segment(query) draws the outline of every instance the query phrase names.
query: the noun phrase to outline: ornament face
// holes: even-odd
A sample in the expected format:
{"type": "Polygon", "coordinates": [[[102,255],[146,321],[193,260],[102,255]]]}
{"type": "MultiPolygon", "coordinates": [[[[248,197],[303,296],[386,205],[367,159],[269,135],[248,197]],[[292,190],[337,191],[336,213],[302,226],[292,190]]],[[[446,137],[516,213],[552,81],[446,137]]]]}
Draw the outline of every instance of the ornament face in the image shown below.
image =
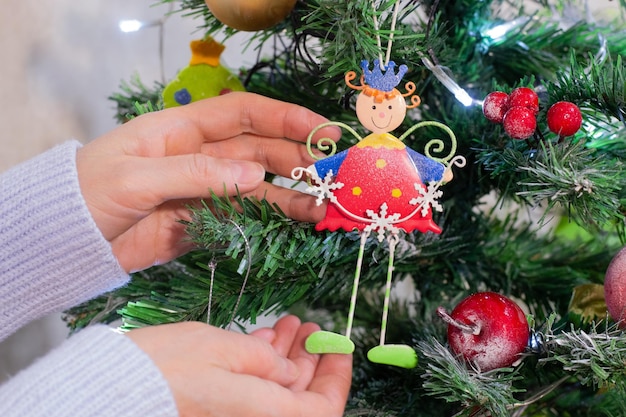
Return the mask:
{"type": "Polygon", "coordinates": [[[529,327],[524,313],[518,305],[508,298],[493,292],[484,292],[474,294],[466,298],[454,309],[450,315],[453,321],[457,322],[461,325],[448,324],[448,340],[452,351],[483,372],[509,366],[520,359],[520,355],[526,348],[529,338],[529,327]]]}
{"type": "Polygon", "coordinates": [[[377,102],[376,98],[363,93],[358,96],[356,104],[356,113],[360,122],[365,128],[374,133],[386,133],[394,130],[401,125],[406,115],[406,103],[404,97],[398,92],[394,98],[386,99],[381,102],[377,102]]]}

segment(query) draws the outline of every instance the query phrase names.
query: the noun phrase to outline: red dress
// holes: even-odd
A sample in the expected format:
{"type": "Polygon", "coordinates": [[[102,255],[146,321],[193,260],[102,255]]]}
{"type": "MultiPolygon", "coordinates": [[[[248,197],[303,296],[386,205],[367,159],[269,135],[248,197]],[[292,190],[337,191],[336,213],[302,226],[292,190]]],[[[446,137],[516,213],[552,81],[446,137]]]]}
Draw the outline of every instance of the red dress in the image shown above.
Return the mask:
{"type": "MultiPolygon", "coordinates": [[[[441,229],[433,222],[430,207],[424,217],[420,209],[411,216],[418,206],[409,202],[421,195],[414,184],[425,186],[429,181],[439,181],[442,177],[445,168],[442,164],[416,152],[406,146],[391,134],[384,133],[370,135],[354,146],[345,151],[319,161],[315,165],[319,177],[324,179],[330,170],[335,182],[343,184],[341,188],[332,190],[337,202],[347,211],[359,217],[368,219],[373,217],[366,211],[371,210],[375,215],[380,216],[383,203],[387,205],[386,217],[399,214],[398,219],[404,219],[393,225],[408,232],[414,231],[441,233],[441,229]]],[[[325,218],[315,226],[317,231],[327,229],[334,232],[340,228],[346,231],[363,230],[370,222],[355,218],[343,212],[332,200],[328,206],[325,218]]]]}

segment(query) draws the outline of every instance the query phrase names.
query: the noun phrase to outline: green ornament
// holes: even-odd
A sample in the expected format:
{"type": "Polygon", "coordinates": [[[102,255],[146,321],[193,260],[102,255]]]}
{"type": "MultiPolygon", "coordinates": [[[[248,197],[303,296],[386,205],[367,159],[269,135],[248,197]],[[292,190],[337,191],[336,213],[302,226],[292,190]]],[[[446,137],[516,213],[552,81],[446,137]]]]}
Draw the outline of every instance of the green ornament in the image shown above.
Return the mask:
{"type": "Polygon", "coordinates": [[[391,344],[387,345],[379,345],[369,350],[367,356],[371,362],[380,364],[391,365],[408,369],[411,369],[417,366],[418,360],[417,355],[414,349],[408,345],[391,344]]]}
{"type": "Polygon", "coordinates": [[[349,354],[353,353],[355,346],[353,342],[347,337],[336,333],[325,331],[319,331],[311,334],[307,339],[305,343],[305,348],[309,353],[318,354],[326,353],[349,354]]]}
{"type": "Polygon", "coordinates": [[[180,71],[175,79],[166,86],[163,92],[163,103],[165,108],[176,107],[207,98],[213,97],[235,91],[246,91],[238,77],[220,64],[219,56],[224,49],[223,45],[209,37],[205,39],[192,41],[190,45],[192,53],[192,57],[188,66],[180,71]]]}

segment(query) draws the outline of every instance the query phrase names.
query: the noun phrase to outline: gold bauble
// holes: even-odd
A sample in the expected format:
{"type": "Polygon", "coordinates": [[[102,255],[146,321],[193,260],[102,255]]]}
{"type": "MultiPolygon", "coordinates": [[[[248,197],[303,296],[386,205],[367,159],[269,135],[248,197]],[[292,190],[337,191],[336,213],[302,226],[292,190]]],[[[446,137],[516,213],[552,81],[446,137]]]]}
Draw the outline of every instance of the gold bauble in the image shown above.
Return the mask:
{"type": "Polygon", "coordinates": [[[231,28],[243,31],[256,31],[265,29],[277,24],[287,16],[295,6],[296,0],[204,0],[213,15],[220,21],[231,28]]]}

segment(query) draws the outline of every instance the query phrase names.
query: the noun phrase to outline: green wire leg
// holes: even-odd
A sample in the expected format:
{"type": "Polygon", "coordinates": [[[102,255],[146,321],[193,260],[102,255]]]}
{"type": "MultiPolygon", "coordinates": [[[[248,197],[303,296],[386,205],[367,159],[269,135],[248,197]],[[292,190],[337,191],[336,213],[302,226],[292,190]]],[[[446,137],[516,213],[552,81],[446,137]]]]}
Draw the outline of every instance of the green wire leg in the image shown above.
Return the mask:
{"type": "Polygon", "coordinates": [[[350,339],[353,325],[353,321],[356,307],[357,297],[364,253],[365,244],[370,233],[369,231],[361,234],[360,244],[356,267],[351,297],[346,330],[346,337],[350,339]]]}
{"type": "Polygon", "coordinates": [[[394,266],[394,260],[395,248],[398,241],[397,235],[391,235],[387,237],[389,248],[389,259],[387,273],[387,277],[383,309],[382,315],[381,326],[380,345],[384,345],[385,341],[388,318],[389,306],[390,302],[392,282],[394,266]]]}
{"type": "Polygon", "coordinates": [[[392,235],[388,237],[389,251],[389,261],[387,273],[387,278],[381,325],[381,333],[379,346],[373,348],[367,353],[368,358],[371,362],[410,369],[415,367],[418,362],[417,354],[413,348],[407,345],[385,345],[385,341],[391,292],[391,288],[394,266],[394,258],[396,245],[398,241],[397,235],[392,235]]]}
{"type": "Polygon", "coordinates": [[[331,332],[325,331],[318,331],[310,334],[305,343],[305,347],[308,352],[316,354],[331,353],[350,354],[354,351],[355,347],[354,343],[350,340],[356,306],[358,290],[364,253],[365,244],[370,232],[362,232],[361,239],[354,280],[347,322],[346,332],[345,336],[331,332]]]}

